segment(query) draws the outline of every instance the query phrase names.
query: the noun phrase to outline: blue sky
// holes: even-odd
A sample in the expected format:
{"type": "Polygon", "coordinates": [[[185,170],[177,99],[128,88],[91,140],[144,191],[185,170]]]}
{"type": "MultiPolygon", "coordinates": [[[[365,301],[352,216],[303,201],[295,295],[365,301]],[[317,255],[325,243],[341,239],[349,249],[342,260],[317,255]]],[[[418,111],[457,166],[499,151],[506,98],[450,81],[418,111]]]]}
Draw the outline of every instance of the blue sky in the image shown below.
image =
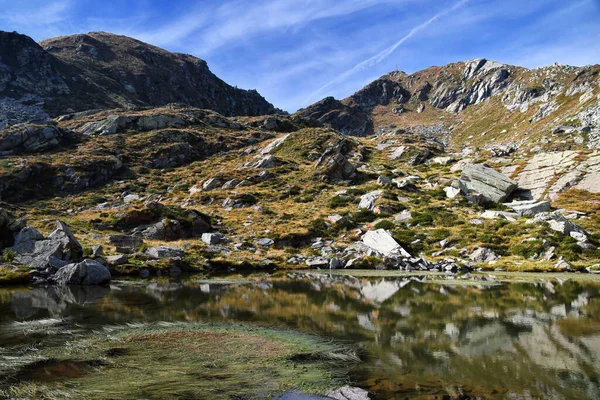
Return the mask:
{"type": "Polygon", "coordinates": [[[96,0],[0,0],[0,30],[17,31],[28,35],[39,41],[50,37],[92,31],[104,31],[128,35],[172,51],[188,53],[207,60],[212,71],[230,84],[249,89],[255,89],[277,106],[291,112],[327,96],[346,97],[380,76],[397,68],[410,73],[434,65],[482,57],[532,68],[557,62],[574,65],[600,64],[600,0],[198,0],[113,0],[100,3],[96,0]]]}

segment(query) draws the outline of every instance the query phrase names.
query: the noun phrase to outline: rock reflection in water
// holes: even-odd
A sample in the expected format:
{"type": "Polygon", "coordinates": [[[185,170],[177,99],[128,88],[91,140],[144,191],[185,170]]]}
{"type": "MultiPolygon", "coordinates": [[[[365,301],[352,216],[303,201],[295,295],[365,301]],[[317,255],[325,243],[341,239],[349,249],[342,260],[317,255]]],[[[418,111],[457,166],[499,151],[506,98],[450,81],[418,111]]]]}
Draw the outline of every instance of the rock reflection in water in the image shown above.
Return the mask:
{"type": "Polygon", "coordinates": [[[491,286],[461,286],[424,283],[423,278],[383,279],[372,280],[338,276],[289,274],[275,277],[235,282],[185,280],[177,282],[164,280],[141,284],[118,285],[112,289],[100,288],[96,291],[44,288],[16,292],[11,296],[1,296],[0,308],[11,311],[0,317],[5,321],[58,316],[71,317],[76,324],[109,324],[149,321],[236,321],[274,326],[280,325],[353,343],[364,352],[363,361],[353,366],[351,379],[385,398],[402,398],[422,395],[477,396],[484,398],[526,397],[541,398],[600,398],[600,283],[570,281],[559,283],[514,283],[491,286]]]}

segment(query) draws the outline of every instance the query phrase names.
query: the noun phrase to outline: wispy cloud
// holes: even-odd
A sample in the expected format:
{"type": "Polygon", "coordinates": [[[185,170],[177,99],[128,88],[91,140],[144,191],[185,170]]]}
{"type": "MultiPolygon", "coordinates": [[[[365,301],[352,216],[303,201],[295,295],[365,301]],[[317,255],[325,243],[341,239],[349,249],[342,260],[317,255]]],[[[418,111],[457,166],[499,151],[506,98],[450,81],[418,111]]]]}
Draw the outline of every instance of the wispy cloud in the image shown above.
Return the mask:
{"type": "Polygon", "coordinates": [[[156,44],[167,45],[176,43],[194,33],[199,33],[196,37],[197,47],[196,52],[205,55],[225,46],[243,41],[271,31],[281,31],[314,21],[347,15],[378,5],[389,3],[397,3],[409,0],[347,0],[342,2],[338,0],[271,0],[250,2],[246,0],[232,0],[224,3],[208,14],[205,8],[189,11],[182,17],[171,21],[155,30],[148,30],[137,33],[137,37],[153,39],[156,44]]]}
{"type": "Polygon", "coordinates": [[[25,26],[54,24],[65,20],[68,15],[68,10],[72,5],[71,0],[58,0],[60,1],[40,2],[34,2],[27,4],[27,8],[22,5],[6,2],[5,7],[0,15],[0,19],[13,24],[25,26]]]}
{"type": "Polygon", "coordinates": [[[328,88],[335,84],[342,82],[358,72],[368,69],[382,62],[386,59],[404,43],[439,19],[465,5],[470,0],[461,0],[453,6],[440,12],[421,24],[418,25],[411,29],[408,34],[407,34],[392,45],[373,56],[357,64],[353,67],[313,92],[304,102],[307,102],[319,95],[328,88]]]}

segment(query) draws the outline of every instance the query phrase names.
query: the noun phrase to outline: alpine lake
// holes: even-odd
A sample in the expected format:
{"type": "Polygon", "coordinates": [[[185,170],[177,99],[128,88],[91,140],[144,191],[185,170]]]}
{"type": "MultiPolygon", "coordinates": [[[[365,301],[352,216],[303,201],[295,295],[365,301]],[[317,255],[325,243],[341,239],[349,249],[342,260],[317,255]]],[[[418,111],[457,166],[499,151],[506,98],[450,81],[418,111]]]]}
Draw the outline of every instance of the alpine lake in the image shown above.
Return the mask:
{"type": "Polygon", "coordinates": [[[549,274],[474,273],[464,276],[378,271],[343,270],[212,275],[117,280],[104,287],[13,286],[0,289],[0,398],[25,399],[245,399],[302,398],[303,394],[316,395],[347,385],[367,390],[371,399],[600,399],[600,276],[588,274],[549,274]]]}

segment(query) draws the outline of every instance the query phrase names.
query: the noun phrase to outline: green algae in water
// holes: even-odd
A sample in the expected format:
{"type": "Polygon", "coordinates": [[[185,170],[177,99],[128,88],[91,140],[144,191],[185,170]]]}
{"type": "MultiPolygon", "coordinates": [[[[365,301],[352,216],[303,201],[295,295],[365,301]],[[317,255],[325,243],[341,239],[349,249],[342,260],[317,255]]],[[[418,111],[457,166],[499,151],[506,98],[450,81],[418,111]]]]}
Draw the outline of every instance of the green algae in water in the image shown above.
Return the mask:
{"type": "Polygon", "coordinates": [[[0,392],[0,396],[26,398],[75,398],[98,399],[131,398],[158,399],[183,398],[220,399],[241,398],[269,398],[291,389],[314,393],[321,393],[344,384],[345,370],[339,365],[350,362],[359,362],[358,357],[349,349],[310,335],[284,330],[239,326],[181,323],[156,323],[107,327],[104,333],[68,343],[65,347],[45,351],[46,360],[24,367],[13,376],[15,383],[7,386],[0,392]]]}

